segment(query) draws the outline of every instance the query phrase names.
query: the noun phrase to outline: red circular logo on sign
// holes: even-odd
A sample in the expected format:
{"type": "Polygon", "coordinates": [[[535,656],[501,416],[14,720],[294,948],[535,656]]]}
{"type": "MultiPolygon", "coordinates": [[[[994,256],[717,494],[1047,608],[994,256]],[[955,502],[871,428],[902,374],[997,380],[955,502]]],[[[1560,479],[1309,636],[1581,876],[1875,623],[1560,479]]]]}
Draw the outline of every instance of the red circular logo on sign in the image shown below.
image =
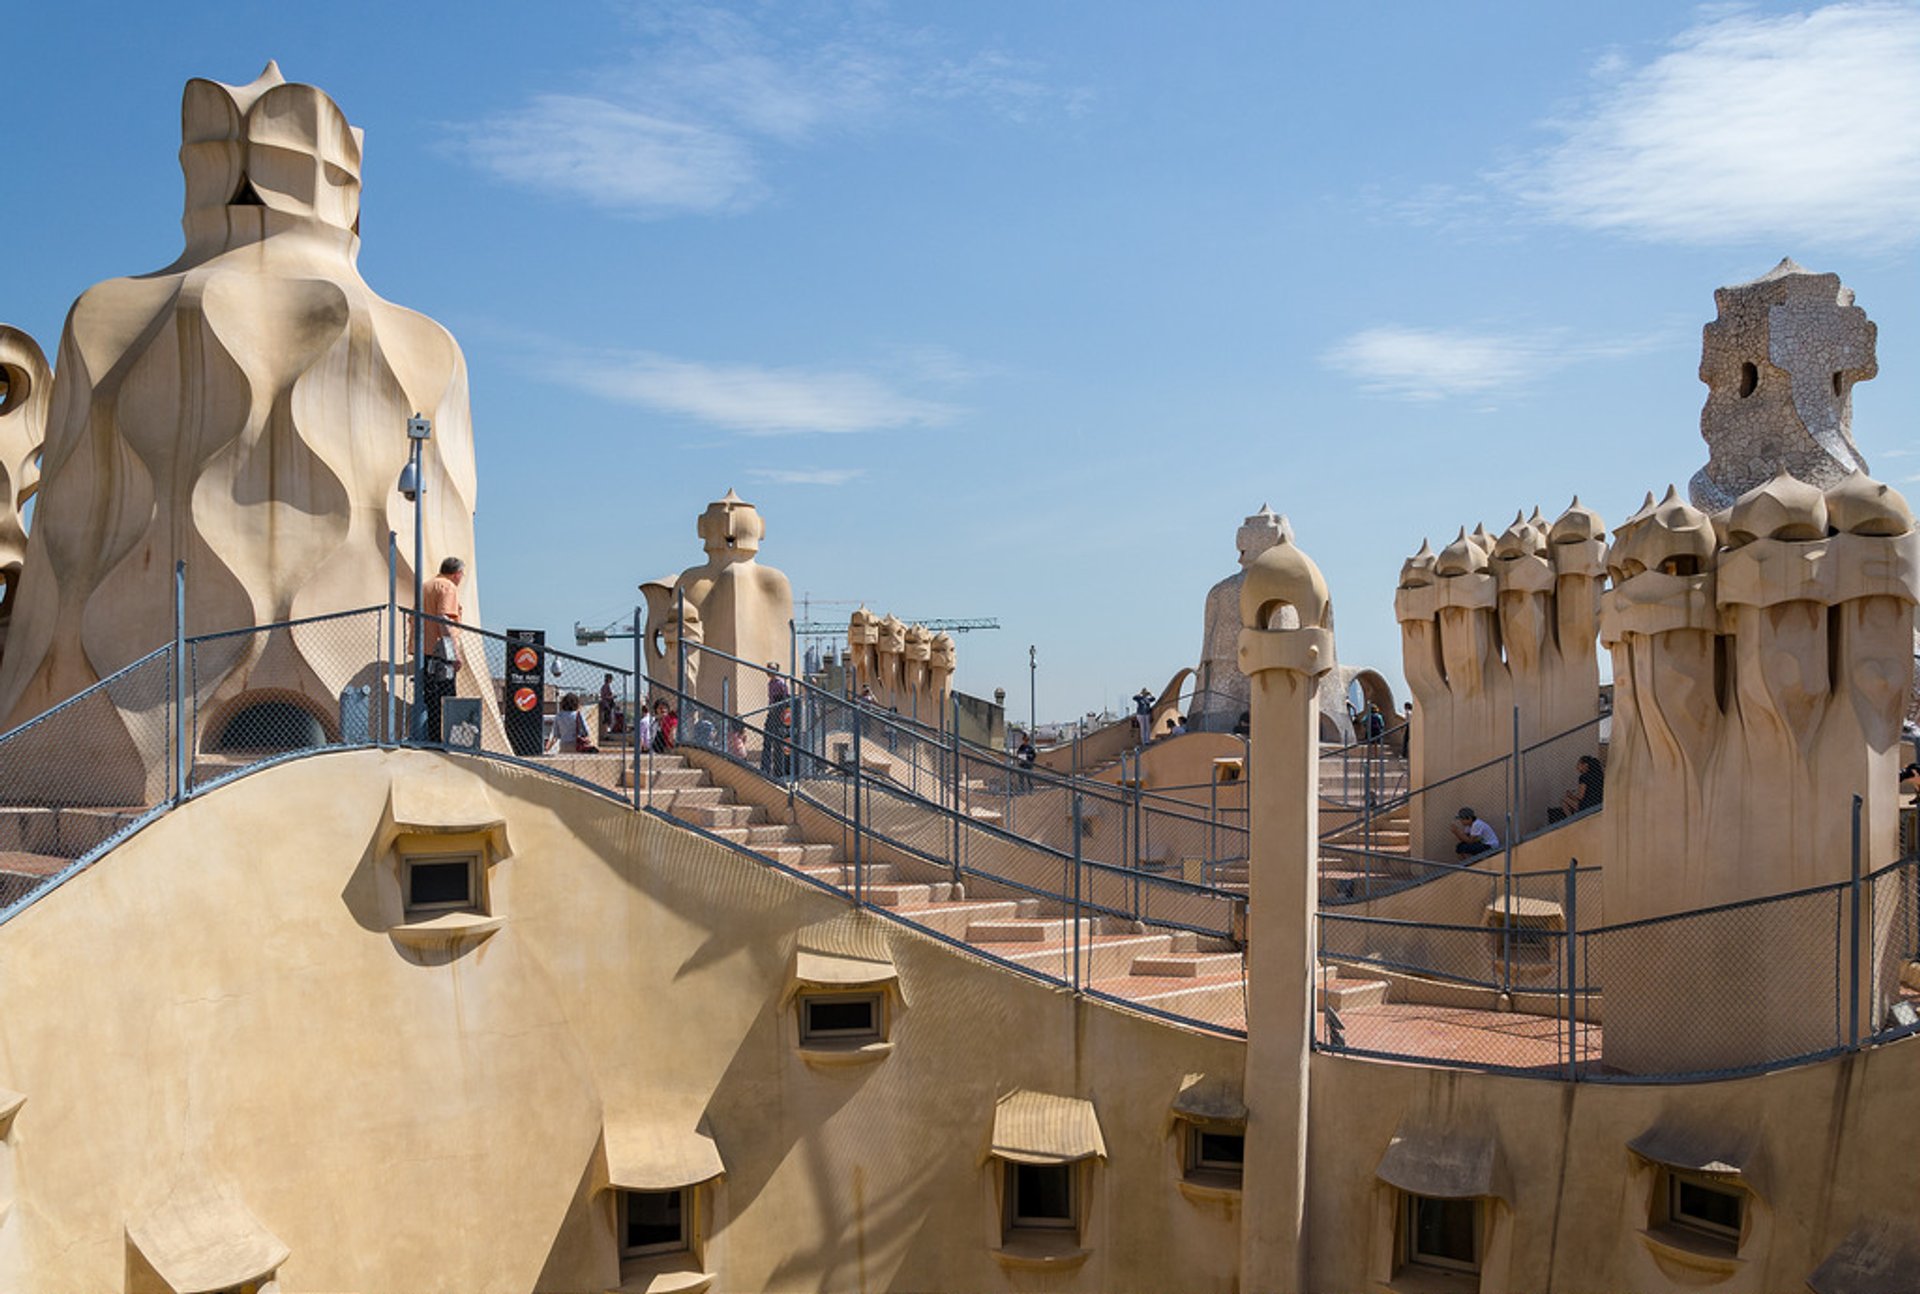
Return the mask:
{"type": "Polygon", "coordinates": [[[535,672],[539,666],[539,654],[531,647],[522,647],[516,650],[513,659],[514,668],[521,673],[528,673],[535,672]]]}
{"type": "Polygon", "coordinates": [[[517,709],[523,712],[529,712],[535,709],[539,704],[539,698],[536,690],[530,687],[523,687],[516,689],[512,700],[517,709]]]}

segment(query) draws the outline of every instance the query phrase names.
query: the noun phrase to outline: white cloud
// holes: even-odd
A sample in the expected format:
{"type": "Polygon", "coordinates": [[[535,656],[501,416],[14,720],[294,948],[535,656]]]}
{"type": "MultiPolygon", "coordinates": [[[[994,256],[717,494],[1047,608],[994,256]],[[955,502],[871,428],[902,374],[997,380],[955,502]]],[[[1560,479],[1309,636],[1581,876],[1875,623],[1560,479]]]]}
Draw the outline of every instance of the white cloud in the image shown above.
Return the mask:
{"type": "Polygon", "coordinates": [[[1684,30],[1660,56],[1638,67],[1611,53],[1593,71],[1600,88],[1567,119],[1550,124],[1559,141],[1496,178],[1542,215],[1565,224],[1678,243],[1789,242],[1876,247],[1908,242],[1920,231],[1920,6],[1886,3],[1845,3],[1776,17],[1733,11],[1684,30]]]}
{"type": "Polygon", "coordinates": [[[864,469],[852,468],[823,468],[789,469],[756,468],[749,470],[749,475],[757,479],[777,484],[832,486],[843,485],[864,475],[864,469]]]}
{"type": "Polygon", "coordinates": [[[1322,363],[1357,380],[1362,390],[1406,400],[1429,401],[1461,397],[1483,397],[1514,392],[1548,372],[1585,360],[1619,358],[1644,352],[1664,341],[1657,333],[1638,338],[1578,341],[1561,332],[1505,333],[1383,325],[1361,330],[1340,340],[1321,354],[1322,363]]]}
{"type": "Polygon", "coordinates": [[[564,193],[599,205],[649,215],[680,211],[721,211],[751,205],[763,192],[750,151],[737,137],[704,126],[671,121],[595,98],[539,95],[517,112],[497,116],[467,131],[465,145],[471,159],[500,178],[525,186],[564,193]]]}
{"type": "Polygon", "coordinates": [[[455,131],[455,145],[474,165],[510,183],[644,216],[732,211],[753,205],[768,193],[764,169],[777,152],[813,145],[830,134],[884,125],[911,101],[965,104],[1016,122],[1084,112],[1091,97],[1084,91],[1050,84],[1042,67],[989,50],[949,56],[938,33],[897,28],[868,12],[829,4],[805,10],[755,9],[751,18],[724,6],[671,3],[642,11],[639,43],[600,69],[580,73],[567,93],[545,93],[455,131]]]}
{"type": "Polygon", "coordinates": [[[939,100],[971,100],[1010,120],[1022,123],[1049,112],[1060,111],[1070,116],[1083,116],[1092,105],[1093,95],[1085,88],[1059,87],[1046,80],[1042,65],[1010,57],[997,51],[981,51],[962,61],[946,61],[926,71],[912,89],[917,96],[939,100]]]}
{"type": "Polygon", "coordinates": [[[948,422],[959,412],[953,406],[913,395],[872,374],[855,370],[706,363],[646,352],[561,359],[554,370],[559,379],[605,398],[690,417],[725,429],[763,435],[807,432],[842,433],[934,426],[948,422]]]}

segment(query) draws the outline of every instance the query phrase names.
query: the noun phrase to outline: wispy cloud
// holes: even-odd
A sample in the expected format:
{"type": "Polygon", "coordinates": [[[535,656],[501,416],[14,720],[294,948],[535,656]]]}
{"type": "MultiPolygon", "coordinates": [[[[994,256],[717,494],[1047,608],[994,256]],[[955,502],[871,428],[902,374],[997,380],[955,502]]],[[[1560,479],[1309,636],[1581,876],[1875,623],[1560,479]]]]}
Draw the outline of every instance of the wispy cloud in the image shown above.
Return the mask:
{"type": "Polygon", "coordinates": [[[564,382],[607,399],[685,416],[728,430],[759,435],[811,432],[844,433],[936,426],[950,421],[959,412],[952,404],[920,397],[879,375],[858,370],[692,361],[650,352],[624,352],[572,357],[558,361],[552,371],[564,382]]]}
{"type": "Polygon", "coordinates": [[[594,98],[544,94],[469,133],[465,146],[471,159],[500,178],[523,186],[564,191],[601,206],[648,216],[683,211],[725,211],[750,205],[764,193],[750,150],[737,136],[702,125],[678,122],[594,98]]]}
{"type": "Polygon", "coordinates": [[[642,9],[636,46],[575,77],[567,92],[545,93],[453,131],[454,147],[472,163],[506,182],[641,216],[738,211],[759,202],[771,190],[765,174],[770,158],[841,133],[885,126],[912,102],[965,106],[1014,122],[1080,115],[1092,100],[1089,91],[1055,83],[1045,67],[989,49],[951,53],[948,40],[932,31],[896,27],[868,11],[831,4],[802,10],[754,9],[751,16],[723,5],[673,3],[642,9]]]}
{"type": "Polygon", "coordinates": [[[1510,394],[1552,371],[1587,360],[1620,358],[1644,352],[1665,342],[1662,334],[1633,338],[1579,340],[1563,332],[1521,333],[1411,327],[1391,324],[1364,329],[1341,339],[1321,354],[1322,364],[1357,380],[1362,390],[1403,400],[1424,401],[1510,394]]]}
{"type": "Polygon", "coordinates": [[[749,470],[749,475],[757,479],[777,484],[825,486],[831,487],[846,484],[864,475],[864,469],[852,468],[817,468],[795,469],[757,468],[749,470]]]}
{"type": "Polygon", "coordinates": [[[1662,54],[1640,65],[1611,53],[1593,69],[1597,88],[1565,118],[1548,124],[1558,141],[1493,177],[1527,207],[1554,221],[1649,239],[1691,244],[1779,241],[1868,246],[1904,245],[1920,234],[1920,6],[1889,3],[1845,3],[1779,16],[1724,11],[1676,36],[1662,54]]]}

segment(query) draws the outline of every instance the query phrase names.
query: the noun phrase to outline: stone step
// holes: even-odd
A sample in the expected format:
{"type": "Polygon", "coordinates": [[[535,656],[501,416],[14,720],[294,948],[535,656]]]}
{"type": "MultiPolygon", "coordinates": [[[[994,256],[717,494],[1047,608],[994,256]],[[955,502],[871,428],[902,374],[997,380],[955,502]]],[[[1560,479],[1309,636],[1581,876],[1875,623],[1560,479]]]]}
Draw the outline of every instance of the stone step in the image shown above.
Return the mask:
{"type": "Polygon", "coordinates": [[[684,815],[691,822],[710,829],[746,827],[764,820],[764,810],[758,806],[738,804],[690,805],[684,815]]]}
{"type": "Polygon", "coordinates": [[[1145,955],[1136,958],[1129,969],[1132,975],[1146,977],[1199,977],[1234,974],[1242,969],[1243,960],[1240,954],[1225,952],[1145,955]]]}
{"type": "Polygon", "coordinates": [[[687,757],[680,754],[655,754],[649,753],[642,755],[640,762],[643,771],[650,767],[657,771],[667,771],[688,768],[689,764],[687,757]]]}
{"type": "Polygon", "coordinates": [[[958,903],[895,906],[893,912],[953,939],[963,939],[971,925],[977,922],[994,922],[1016,918],[1021,902],[1013,900],[970,900],[958,903]]]}
{"type": "MultiPolygon", "coordinates": [[[[1118,978],[1126,975],[1135,961],[1165,953],[1173,937],[1163,934],[1116,934],[1094,936],[1080,946],[1081,972],[1084,979],[1118,978]]],[[[996,955],[1008,961],[1057,974],[1062,965],[1070,965],[1074,947],[1069,943],[1050,943],[1035,947],[1026,946],[995,948],[996,955]]]]}
{"type": "Polygon", "coordinates": [[[677,814],[694,807],[708,807],[732,804],[731,793],[724,787],[708,785],[682,789],[668,789],[654,788],[642,802],[669,814],[677,814]]]}
{"type": "Polygon", "coordinates": [[[139,817],[144,809],[0,807],[0,852],[58,855],[76,857],[93,848],[139,817]]]}
{"type": "Polygon", "coordinates": [[[863,884],[861,895],[864,900],[877,906],[894,908],[964,901],[964,888],[952,882],[898,882],[870,883],[863,884]]]}
{"type": "Polygon", "coordinates": [[[31,893],[68,866],[72,860],[66,857],[22,851],[0,852],[0,908],[5,906],[31,893]]]}
{"type": "Polygon", "coordinates": [[[784,843],[752,847],[755,852],[776,862],[795,868],[825,865],[834,861],[838,847],[830,844],[784,843]]]}
{"type": "Polygon", "coordinates": [[[1196,1019],[1236,1024],[1244,1021],[1246,987],[1243,978],[1237,974],[1230,977],[1156,977],[1131,976],[1092,984],[1095,989],[1114,996],[1196,1019]]]}
{"type": "Polygon", "coordinates": [[[705,770],[685,767],[649,770],[642,765],[640,784],[642,788],[650,787],[656,791],[687,789],[709,785],[710,780],[705,770]]]}
{"type": "Polygon", "coordinates": [[[735,826],[713,827],[714,834],[757,850],[767,846],[795,843],[806,843],[799,833],[798,828],[790,824],[761,823],[735,826]]]}
{"type": "Polygon", "coordinates": [[[964,938],[967,942],[980,944],[1068,942],[1073,936],[1073,925],[1079,926],[1078,938],[1085,940],[1094,933],[1095,922],[1091,919],[1081,918],[1077,923],[1065,918],[1019,918],[1013,919],[975,921],[968,925],[964,938]]]}
{"type": "Polygon", "coordinates": [[[1328,977],[1322,979],[1316,990],[1316,1009],[1331,1007],[1337,1011],[1353,1007],[1380,1005],[1387,1001],[1389,986],[1385,981],[1352,980],[1328,977]]]}
{"type": "MultiPolygon", "coordinates": [[[[807,866],[797,869],[814,878],[839,888],[851,891],[854,883],[853,865],[847,860],[837,860],[828,864],[807,866]]],[[[862,868],[867,884],[890,884],[898,879],[896,865],[889,863],[868,863],[862,868]]]]}

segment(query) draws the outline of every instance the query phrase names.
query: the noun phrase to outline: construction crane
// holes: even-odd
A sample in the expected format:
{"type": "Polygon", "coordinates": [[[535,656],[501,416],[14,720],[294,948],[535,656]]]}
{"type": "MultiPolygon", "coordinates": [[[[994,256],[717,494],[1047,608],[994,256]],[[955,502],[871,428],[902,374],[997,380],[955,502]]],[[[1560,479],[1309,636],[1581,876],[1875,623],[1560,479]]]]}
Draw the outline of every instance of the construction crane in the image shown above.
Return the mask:
{"type": "MultiPolygon", "coordinates": [[[[905,624],[917,624],[930,631],[965,632],[976,630],[997,630],[1001,627],[996,617],[950,618],[920,618],[900,617],[905,624]]],[[[845,621],[806,621],[796,622],[795,631],[800,637],[835,637],[845,634],[848,626],[845,621]]]]}
{"type": "MultiPolygon", "coordinates": [[[[811,617],[812,606],[855,608],[866,604],[863,600],[843,599],[818,599],[803,593],[795,626],[796,636],[806,638],[839,637],[846,632],[848,619],[816,621],[811,617]]],[[[1000,626],[997,617],[924,618],[898,617],[908,624],[919,624],[930,631],[962,633],[977,630],[998,630],[1000,626]]]]}
{"type": "MultiPolygon", "coordinates": [[[[845,619],[816,621],[810,617],[813,605],[856,607],[864,604],[857,600],[815,599],[804,594],[793,632],[800,638],[829,638],[842,636],[848,627],[845,619]]],[[[905,623],[922,625],[931,632],[964,633],[979,630],[997,630],[1001,627],[997,617],[940,617],[921,619],[902,617],[905,623]]],[[[573,627],[576,645],[585,646],[616,640],[630,640],[635,636],[631,621],[615,620],[602,627],[590,627],[577,620],[573,627]]]]}

